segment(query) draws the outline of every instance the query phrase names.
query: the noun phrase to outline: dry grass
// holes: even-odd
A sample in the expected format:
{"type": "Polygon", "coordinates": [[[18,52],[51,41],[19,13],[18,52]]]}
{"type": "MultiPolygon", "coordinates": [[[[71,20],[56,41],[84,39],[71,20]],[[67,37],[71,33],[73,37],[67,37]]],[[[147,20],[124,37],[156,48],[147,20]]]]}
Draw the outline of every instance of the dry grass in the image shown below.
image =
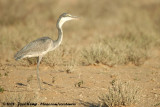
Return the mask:
{"type": "Polygon", "coordinates": [[[108,88],[108,93],[102,97],[100,99],[100,105],[103,107],[113,107],[117,106],[115,107],[124,106],[135,105],[136,103],[140,101],[141,93],[140,89],[134,84],[130,82],[114,81],[113,83],[112,81],[112,86],[108,88]]]}
{"type": "Polygon", "coordinates": [[[91,47],[84,49],[83,53],[82,51],[82,56],[85,60],[84,61],[85,64],[91,64],[100,63],[105,64],[111,66],[117,64],[127,64],[131,62],[132,63],[136,65],[140,65],[144,63],[144,62],[149,56],[149,52],[152,46],[153,47],[154,47],[156,43],[156,39],[152,37],[145,35],[138,35],[130,33],[129,34],[125,34],[114,37],[110,37],[97,44],[91,46],[91,47]]]}
{"type": "MultiPolygon", "coordinates": [[[[46,0],[47,1],[40,0],[37,2],[30,0],[26,0],[22,2],[21,0],[12,1],[0,0],[0,37],[1,35],[0,44],[0,50],[1,48],[0,59],[3,60],[8,60],[13,59],[14,54],[24,46],[31,41],[43,36],[48,36],[56,39],[57,31],[55,26],[57,18],[61,13],[66,12],[77,15],[83,18],[79,21],[64,25],[64,39],[63,43],[65,45],[56,50],[46,55],[42,62],[51,66],[60,65],[65,65],[69,64],[72,59],[76,59],[75,63],[79,64],[83,62],[87,64],[101,63],[109,65],[133,63],[136,65],[140,65],[144,63],[148,56],[150,49],[156,46],[160,46],[160,40],[157,36],[160,34],[159,30],[160,24],[156,23],[159,21],[160,14],[159,16],[158,11],[160,8],[159,3],[149,5],[137,0],[131,2],[127,0],[122,1],[116,0],[115,1],[103,0],[100,3],[94,0],[90,0],[86,2],[85,0],[78,0],[75,2],[70,1],[70,2],[66,4],[62,2],[58,1],[46,0]],[[77,47],[81,49],[77,52],[77,47]],[[82,60],[80,56],[84,56],[82,60]],[[59,8],[63,6],[62,10],[59,8]],[[85,49],[81,48],[85,46],[85,49]]],[[[37,61],[28,59],[29,64],[33,64],[37,61]]],[[[26,61],[24,64],[28,64],[26,61]]]]}
{"type": "Polygon", "coordinates": [[[29,107],[27,106],[33,107],[34,105],[30,105],[34,103],[35,104],[35,103],[39,103],[40,101],[36,95],[33,95],[29,97],[28,94],[24,93],[11,93],[6,95],[5,95],[4,99],[1,99],[0,101],[3,107],[9,107],[7,106],[18,107],[16,106],[21,107],[29,107]]]}
{"type": "Polygon", "coordinates": [[[89,64],[101,63],[104,64],[111,66],[115,65],[132,63],[136,65],[141,65],[149,58],[152,51],[151,50],[155,48],[159,48],[160,45],[159,32],[156,28],[160,25],[159,24],[155,24],[155,21],[159,19],[156,18],[160,16],[155,15],[155,18],[151,17],[151,11],[147,11],[151,8],[155,10],[152,14],[157,14],[157,9],[160,8],[160,5],[156,5],[154,8],[151,6],[147,6],[142,8],[141,5],[137,5],[136,2],[131,3],[127,2],[118,2],[117,0],[115,4],[109,3],[113,5],[122,4],[117,6],[119,7],[123,6],[116,14],[112,11],[115,11],[116,7],[112,7],[112,10],[107,10],[114,13],[109,15],[111,16],[104,16],[108,18],[109,19],[102,19],[103,25],[100,20],[99,22],[98,20],[97,27],[101,27],[100,31],[104,33],[100,33],[93,37],[97,40],[93,44],[88,46],[84,49],[82,53],[83,63],[88,65],[89,64]],[[106,28],[103,32],[103,27],[106,28]],[[115,24],[120,24],[118,25],[115,24]]]}
{"type": "Polygon", "coordinates": [[[45,64],[47,64],[51,66],[60,65],[70,66],[71,65],[76,65],[76,58],[75,60],[76,56],[77,50],[73,48],[69,47],[69,49],[67,46],[61,45],[59,48],[52,52],[48,53],[46,57],[43,59],[45,64]]]}

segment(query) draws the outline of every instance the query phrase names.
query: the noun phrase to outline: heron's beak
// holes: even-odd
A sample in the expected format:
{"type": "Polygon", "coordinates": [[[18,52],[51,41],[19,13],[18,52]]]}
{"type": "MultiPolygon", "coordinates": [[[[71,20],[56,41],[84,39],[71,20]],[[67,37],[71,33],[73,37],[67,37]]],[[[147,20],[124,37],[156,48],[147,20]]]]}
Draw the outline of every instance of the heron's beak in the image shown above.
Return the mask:
{"type": "Polygon", "coordinates": [[[76,20],[79,19],[78,16],[71,16],[71,18],[76,19],[76,20]]]}

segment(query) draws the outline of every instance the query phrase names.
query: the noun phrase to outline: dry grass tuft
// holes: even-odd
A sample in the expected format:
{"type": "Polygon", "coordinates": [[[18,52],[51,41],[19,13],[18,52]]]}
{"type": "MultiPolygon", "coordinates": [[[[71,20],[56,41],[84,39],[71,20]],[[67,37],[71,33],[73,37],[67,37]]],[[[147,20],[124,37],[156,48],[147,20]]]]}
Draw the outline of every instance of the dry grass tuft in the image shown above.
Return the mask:
{"type": "Polygon", "coordinates": [[[153,47],[158,43],[155,41],[157,37],[145,35],[141,34],[140,35],[132,33],[127,33],[125,34],[124,34],[112,37],[108,37],[108,38],[101,41],[101,43],[95,44],[88,48],[85,48],[82,53],[82,55],[85,64],[91,64],[100,63],[111,66],[113,65],[120,64],[127,64],[131,62],[132,63],[136,65],[140,65],[144,63],[144,62],[149,56],[149,52],[152,46],[153,47]]]}
{"type": "Polygon", "coordinates": [[[114,81],[116,82],[112,82],[112,86],[108,88],[109,92],[107,94],[100,98],[100,105],[103,107],[113,107],[117,106],[115,107],[124,106],[134,105],[140,100],[140,96],[141,92],[139,88],[140,87],[138,87],[132,83],[130,82],[114,81]]]}
{"type": "Polygon", "coordinates": [[[48,53],[42,60],[44,60],[41,62],[51,66],[60,65],[67,66],[65,67],[71,68],[75,66],[77,61],[76,56],[77,50],[70,47],[71,48],[67,48],[67,47],[62,45],[61,47],[60,45],[60,47],[53,51],[48,53]]]}
{"type": "Polygon", "coordinates": [[[83,63],[87,64],[91,64],[100,63],[107,64],[107,59],[109,52],[110,51],[106,49],[109,47],[106,47],[102,44],[97,44],[93,45],[89,48],[84,49],[82,53],[82,57],[83,57],[85,62],[83,63]]]}
{"type": "Polygon", "coordinates": [[[32,97],[29,97],[29,95],[25,93],[11,93],[6,95],[3,97],[5,98],[0,100],[0,101],[3,106],[4,107],[12,106],[13,107],[18,107],[16,106],[21,107],[28,107],[28,106],[32,107],[35,105],[30,105],[34,103],[39,103],[40,101],[36,95],[32,95],[32,97]],[[21,105],[22,104],[24,105],[21,105]]]}
{"type": "Polygon", "coordinates": [[[75,71],[75,69],[76,65],[77,65],[75,60],[72,58],[73,59],[69,59],[71,60],[67,62],[64,68],[64,71],[68,72],[66,73],[71,73],[75,71]]]}

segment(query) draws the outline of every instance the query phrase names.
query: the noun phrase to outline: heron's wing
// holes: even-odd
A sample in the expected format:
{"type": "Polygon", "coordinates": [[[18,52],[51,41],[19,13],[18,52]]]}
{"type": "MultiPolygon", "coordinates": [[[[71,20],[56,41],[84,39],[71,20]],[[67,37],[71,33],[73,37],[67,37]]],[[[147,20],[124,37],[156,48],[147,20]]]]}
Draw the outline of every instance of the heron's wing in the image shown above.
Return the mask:
{"type": "Polygon", "coordinates": [[[52,39],[51,39],[48,37],[43,37],[41,38],[40,38],[31,42],[28,44],[18,52],[16,52],[18,53],[14,56],[16,60],[26,57],[34,57],[45,54],[51,47],[52,49],[51,45],[52,47],[52,41],[53,43],[52,39]]]}

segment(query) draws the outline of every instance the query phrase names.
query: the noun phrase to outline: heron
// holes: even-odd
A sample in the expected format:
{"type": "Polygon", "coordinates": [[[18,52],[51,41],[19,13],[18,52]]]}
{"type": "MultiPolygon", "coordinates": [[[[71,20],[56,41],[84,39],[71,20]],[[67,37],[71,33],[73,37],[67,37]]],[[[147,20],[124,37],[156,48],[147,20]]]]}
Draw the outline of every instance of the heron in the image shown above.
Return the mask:
{"type": "Polygon", "coordinates": [[[75,16],[71,16],[73,15],[66,13],[64,13],[60,15],[57,21],[56,28],[57,26],[58,32],[58,38],[55,40],[53,40],[49,37],[42,37],[35,40],[31,42],[25,46],[19,51],[16,53],[14,57],[16,61],[17,60],[22,59],[28,57],[28,58],[33,57],[37,57],[37,76],[38,84],[41,91],[42,88],[41,87],[39,75],[39,67],[42,57],[47,53],[56,49],[61,43],[63,38],[63,34],[62,25],[66,22],[70,20],[76,19],[79,17],[75,16]]]}

